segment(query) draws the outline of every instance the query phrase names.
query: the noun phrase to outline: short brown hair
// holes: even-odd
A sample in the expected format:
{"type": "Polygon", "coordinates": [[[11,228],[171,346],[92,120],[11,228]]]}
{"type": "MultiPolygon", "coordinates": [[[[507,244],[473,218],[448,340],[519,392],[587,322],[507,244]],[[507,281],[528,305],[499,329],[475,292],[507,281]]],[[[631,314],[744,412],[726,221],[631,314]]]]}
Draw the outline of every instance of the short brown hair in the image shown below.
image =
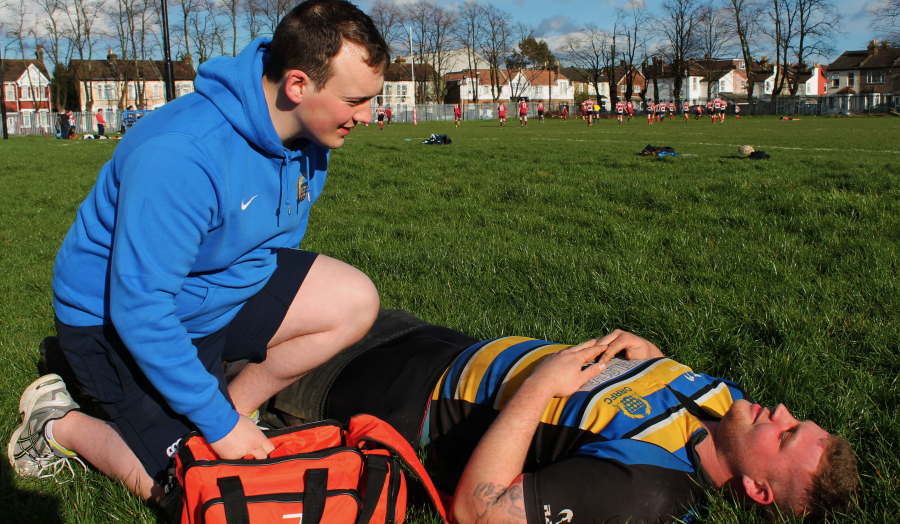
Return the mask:
{"type": "Polygon", "coordinates": [[[851,500],[851,495],[857,490],[859,482],[858,474],[857,459],[848,441],[843,437],[833,434],[825,443],[824,451],[807,494],[807,509],[809,514],[815,516],[823,516],[830,510],[843,510],[849,507],[851,500]]]}
{"type": "Polygon", "coordinates": [[[321,89],[333,74],[331,61],[339,53],[345,42],[356,44],[365,52],[367,65],[382,72],[389,66],[390,49],[371,19],[356,6],[345,0],[308,0],[299,4],[282,19],[276,28],[271,45],[271,53],[265,75],[271,82],[279,82],[288,70],[301,70],[310,78],[316,90],[321,89]]]}

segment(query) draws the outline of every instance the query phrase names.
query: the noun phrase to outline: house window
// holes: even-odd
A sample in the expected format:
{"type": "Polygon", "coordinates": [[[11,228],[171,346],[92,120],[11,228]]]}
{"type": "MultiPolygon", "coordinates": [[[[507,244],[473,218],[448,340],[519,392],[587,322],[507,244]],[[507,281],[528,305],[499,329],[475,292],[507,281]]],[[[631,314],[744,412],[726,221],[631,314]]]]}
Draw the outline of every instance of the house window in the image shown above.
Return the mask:
{"type": "Polygon", "coordinates": [[[866,82],[870,84],[884,83],[884,72],[867,72],[866,82]]]}
{"type": "Polygon", "coordinates": [[[766,81],[765,84],[765,91],[770,91],[771,89],[771,83],[770,81],[766,81]]]}
{"type": "Polygon", "coordinates": [[[742,81],[741,84],[741,90],[742,92],[746,92],[747,90],[747,85],[746,81],[742,81]]]}
{"type": "Polygon", "coordinates": [[[692,79],[693,89],[695,90],[699,89],[699,80],[697,77],[693,77],[692,79]]]}
{"type": "Polygon", "coordinates": [[[405,97],[407,96],[408,88],[407,84],[400,84],[398,87],[398,93],[401,97],[405,97]]]}
{"type": "Polygon", "coordinates": [[[620,92],[621,94],[625,94],[626,90],[626,85],[620,85],[620,92]]]}
{"type": "Polygon", "coordinates": [[[848,86],[852,87],[855,83],[855,74],[854,72],[850,72],[849,74],[848,72],[848,86]]]}
{"type": "Polygon", "coordinates": [[[391,96],[392,94],[392,88],[391,84],[387,83],[385,83],[384,88],[384,92],[385,96],[391,96]]]}
{"type": "Polygon", "coordinates": [[[833,88],[837,88],[840,86],[840,82],[839,75],[838,73],[834,73],[832,76],[832,86],[833,88]]]}
{"type": "Polygon", "coordinates": [[[490,86],[482,86],[482,94],[485,95],[489,95],[490,93],[490,86]]]}
{"type": "Polygon", "coordinates": [[[16,90],[15,85],[11,84],[7,84],[5,87],[5,96],[6,100],[11,101],[16,100],[16,90]]]}
{"type": "Polygon", "coordinates": [[[563,83],[560,87],[559,89],[561,94],[564,95],[568,94],[567,93],[568,87],[567,83],[563,83]]]}
{"type": "Polygon", "coordinates": [[[114,84],[104,84],[103,88],[105,92],[104,97],[100,99],[111,100],[116,100],[117,98],[115,94],[114,88],[114,84]]]}
{"type": "Polygon", "coordinates": [[[130,84],[128,87],[128,99],[131,100],[135,100],[136,98],[135,94],[136,90],[134,84],[130,84]]]}
{"type": "Polygon", "coordinates": [[[745,68],[745,61],[740,61],[739,64],[739,68],[740,70],[744,70],[745,68]]]}
{"type": "Polygon", "coordinates": [[[23,125],[27,127],[31,127],[31,112],[22,111],[23,121],[23,125]]]}
{"type": "Polygon", "coordinates": [[[160,97],[160,87],[158,84],[154,84],[153,87],[153,98],[155,99],[159,99],[160,97]]]}

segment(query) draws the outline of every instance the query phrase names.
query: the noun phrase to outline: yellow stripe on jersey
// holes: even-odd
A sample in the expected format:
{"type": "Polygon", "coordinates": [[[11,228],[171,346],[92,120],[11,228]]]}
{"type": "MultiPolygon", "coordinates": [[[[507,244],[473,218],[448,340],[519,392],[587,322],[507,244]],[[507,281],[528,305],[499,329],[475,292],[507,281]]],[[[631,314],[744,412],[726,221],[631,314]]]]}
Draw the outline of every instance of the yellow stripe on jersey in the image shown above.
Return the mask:
{"type": "Polygon", "coordinates": [[[734,401],[731,392],[723,381],[718,386],[709,392],[703,395],[695,401],[704,411],[714,416],[719,418],[723,417],[730,408],[734,401]]]}
{"type": "Polygon", "coordinates": [[[529,341],[534,339],[525,337],[506,337],[494,341],[484,346],[471,358],[461,373],[457,388],[454,394],[454,398],[467,401],[476,404],[476,399],[483,377],[496,357],[505,350],[518,343],[529,341]]]}
{"type": "Polygon", "coordinates": [[[699,421],[688,413],[686,409],[682,409],[632,438],[632,440],[638,440],[657,445],[670,452],[674,452],[684,447],[693,433],[702,428],[699,421]]]}
{"type": "MultiPolygon", "coordinates": [[[[606,428],[615,415],[621,410],[620,399],[627,398],[631,401],[644,402],[642,398],[653,394],[684,373],[691,371],[689,367],[666,358],[656,362],[651,366],[628,381],[618,383],[602,390],[592,398],[579,425],[581,429],[597,433],[606,428]]],[[[650,404],[646,404],[647,413],[638,419],[649,415],[650,404]]]]}
{"type": "Polygon", "coordinates": [[[444,382],[446,379],[449,372],[453,365],[447,367],[442,375],[440,379],[437,383],[433,391],[432,397],[432,401],[437,401],[440,396],[440,391],[442,387],[444,382]]]}
{"type": "Polygon", "coordinates": [[[547,356],[554,353],[573,346],[569,345],[554,344],[537,348],[522,357],[504,378],[497,395],[497,399],[494,405],[494,409],[502,410],[511,399],[521,386],[524,381],[529,377],[536,366],[547,356]]]}

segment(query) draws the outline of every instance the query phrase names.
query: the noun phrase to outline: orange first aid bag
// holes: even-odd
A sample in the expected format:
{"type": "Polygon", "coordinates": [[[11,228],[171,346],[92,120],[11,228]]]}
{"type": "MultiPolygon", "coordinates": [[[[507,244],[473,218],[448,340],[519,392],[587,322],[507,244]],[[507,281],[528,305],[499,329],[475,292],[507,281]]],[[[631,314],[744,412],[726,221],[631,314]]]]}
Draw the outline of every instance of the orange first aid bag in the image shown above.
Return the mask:
{"type": "Polygon", "coordinates": [[[407,441],[388,424],[371,415],[356,415],[345,426],[332,419],[263,432],[276,447],[266,459],[221,460],[199,434],[191,433],[182,440],[176,453],[175,476],[176,484],[163,504],[172,521],[188,524],[242,524],[275,522],[287,524],[329,524],[402,523],[405,518],[407,499],[406,479],[401,464],[416,474],[446,524],[446,514],[435,487],[407,441]]]}

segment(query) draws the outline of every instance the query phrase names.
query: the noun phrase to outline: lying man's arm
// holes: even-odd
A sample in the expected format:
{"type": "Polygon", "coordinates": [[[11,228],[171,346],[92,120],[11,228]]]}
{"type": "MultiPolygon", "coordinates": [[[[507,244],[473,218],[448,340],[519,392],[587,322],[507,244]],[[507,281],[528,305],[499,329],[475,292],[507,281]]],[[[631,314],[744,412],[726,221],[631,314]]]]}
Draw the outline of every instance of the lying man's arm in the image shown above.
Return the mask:
{"type": "Polygon", "coordinates": [[[655,345],[634,335],[617,330],[601,339],[595,339],[561,351],[546,358],[530,375],[484,435],[472,455],[457,486],[452,512],[453,521],[459,524],[482,523],[526,523],[526,517],[522,483],[522,471],[526,455],[537,427],[551,398],[570,396],[588,381],[606,369],[606,364],[615,354],[624,350],[629,359],[644,359],[664,356],[655,345]]]}

